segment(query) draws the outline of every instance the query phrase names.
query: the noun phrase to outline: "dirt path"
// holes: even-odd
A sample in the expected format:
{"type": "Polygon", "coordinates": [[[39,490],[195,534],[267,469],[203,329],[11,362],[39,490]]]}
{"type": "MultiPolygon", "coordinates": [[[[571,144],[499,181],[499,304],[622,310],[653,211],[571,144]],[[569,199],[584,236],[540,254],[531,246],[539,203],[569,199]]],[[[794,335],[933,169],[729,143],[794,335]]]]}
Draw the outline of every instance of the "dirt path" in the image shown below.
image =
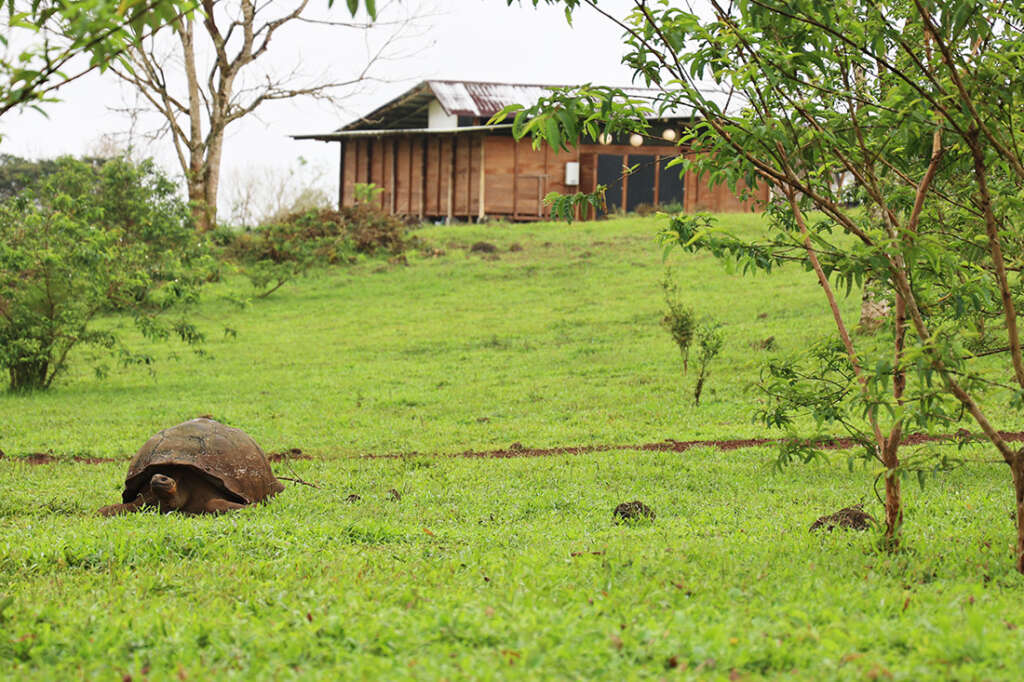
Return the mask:
{"type": "MultiPolygon", "coordinates": [[[[754,439],[708,440],[679,441],[670,438],[660,442],[640,444],[606,444],[544,448],[528,448],[519,443],[514,443],[506,449],[484,450],[470,450],[454,453],[422,453],[416,452],[384,454],[364,454],[359,457],[370,459],[384,458],[388,459],[414,457],[502,458],[529,457],[542,457],[569,454],[573,455],[621,450],[636,450],[662,452],[684,452],[693,448],[710,447],[725,451],[775,444],[782,440],[778,438],[758,438],[754,439]]],[[[904,445],[916,445],[932,442],[955,442],[961,439],[984,440],[979,436],[965,432],[943,435],[911,434],[902,441],[904,445]]],[[[855,441],[847,438],[837,438],[821,445],[825,449],[843,449],[855,446],[855,441]]],[[[1013,442],[1024,442],[1024,432],[1000,432],[1005,440],[1013,442]]]]}
{"type": "MultiPolygon", "coordinates": [[[[706,440],[681,441],[670,439],[659,442],[640,444],[604,444],[542,448],[529,448],[517,442],[504,449],[482,450],[469,450],[453,453],[434,452],[430,453],[413,452],[399,453],[369,453],[357,456],[364,459],[395,459],[417,457],[494,458],[542,457],[568,454],[572,455],[623,450],[636,450],[658,452],[685,452],[693,448],[710,447],[725,451],[775,444],[782,440],[777,438],[706,440]]],[[[93,464],[127,461],[128,456],[120,458],[101,458],[55,455],[51,453],[33,453],[26,456],[7,457],[0,450],[0,459],[20,460],[35,465],[69,462],[93,464]]],[[[963,431],[953,434],[933,436],[923,434],[912,434],[903,440],[903,445],[916,445],[932,442],[954,442],[965,439],[984,440],[979,436],[963,431]]],[[[313,458],[298,448],[268,454],[270,462],[313,458]]],[[[856,442],[846,438],[837,438],[821,446],[825,449],[843,449],[853,447],[856,442]]],[[[1000,432],[1005,440],[1013,442],[1024,442],[1024,432],[1000,432]]]]}

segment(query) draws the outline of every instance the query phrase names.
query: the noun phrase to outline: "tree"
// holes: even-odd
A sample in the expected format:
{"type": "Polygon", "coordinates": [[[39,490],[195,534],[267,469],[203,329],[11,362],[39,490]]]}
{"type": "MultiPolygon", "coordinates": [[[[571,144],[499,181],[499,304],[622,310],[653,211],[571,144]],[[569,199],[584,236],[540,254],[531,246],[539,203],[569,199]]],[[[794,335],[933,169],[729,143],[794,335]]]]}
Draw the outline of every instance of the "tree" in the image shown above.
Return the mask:
{"type": "MultiPolygon", "coordinates": [[[[945,427],[968,414],[1011,469],[1017,516],[1016,568],[1024,573],[1024,451],[1006,442],[997,425],[1014,421],[1024,403],[1024,368],[1017,312],[1024,299],[1024,240],[1019,231],[1024,205],[1024,12],[1018,4],[993,0],[847,0],[838,4],[782,0],[710,1],[708,17],[661,2],[638,1],[622,25],[629,52],[625,59],[640,80],[661,90],[658,99],[638,106],[607,90],[598,112],[575,92],[555,93],[540,107],[517,113],[516,130],[558,146],[574,139],[579,129],[599,133],[602,125],[646,127],[636,111],[692,106],[701,120],[682,141],[698,154],[679,168],[708,173],[712,181],[768,183],[774,192],[768,231],[755,241],[729,235],[700,215],[675,217],[663,237],[682,248],[708,250],[751,271],[796,262],[814,272],[834,320],[836,333],[797,362],[769,368],[763,386],[769,398],[761,413],[768,424],[793,427],[798,413],[810,414],[820,425],[842,424],[864,445],[866,456],[880,461],[885,482],[886,532],[892,546],[898,544],[902,516],[900,476],[943,466],[943,462],[901,462],[900,446],[905,430],[945,427]],[[877,336],[852,336],[839,308],[838,297],[867,281],[875,281],[892,301],[892,316],[877,336]]],[[[595,0],[564,0],[568,15],[582,4],[602,12],[595,0]]],[[[804,446],[783,456],[810,454],[804,446]]]]}
{"type": "Polygon", "coordinates": [[[176,186],[149,161],[137,166],[123,160],[111,160],[101,166],[65,158],[57,160],[55,171],[39,180],[35,186],[0,203],[0,366],[8,371],[11,391],[47,389],[66,368],[71,351],[89,344],[127,363],[149,363],[151,358],[131,350],[112,327],[95,325],[99,316],[117,313],[130,316],[146,338],[164,338],[173,334],[191,345],[202,339],[187,313],[206,277],[208,259],[204,245],[192,227],[188,207],[176,195],[176,186]]]}
{"type": "MultiPolygon", "coordinates": [[[[156,36],[128,49],[128,63],[111,67],[113,72],[136,89],[163,122],[158,133],[170,136],[179,164],[187,179],[187,190],[197,228],[203,231],[215,228],[224,137],[230,125],[252,114],[269,102],[311,97],[335,102],[343,90],[367,80],[379,60],[391,57],[389,50],[414,19],[408,15],[394,21],[362,22],[320,21],[309,16],[310,0],[295,0],[290,3],[256,2],[252,0],[201,0],[202,17],[176,20],[174,37],[156,36]],[[348,72],[341,78],[311,78],[302,74],[299,66],[283,72],[274,68],[275,56],[270,47],[277,34],[299,23],[315,23],[324,27],[365,32],[376,26],[395,29],[389,38],[355,72],[348,72]]],[[[366,7],[373,17],[377,16],[375,4],[367,1],[366,7]]],[[[351,0],[348,6],[354,13],[359,4],[351,0]]]]}
{"type": "MultiPolygon", "coordinates": [[[[51,158],[47,159],[31,160],[8,154],[0,154],[0,200],[8,199],[38,184],[43,178],[56,172],[61,168],[60,160],[51,158]]],[[[80,160],[84,163],[99,167],[103,165],[107,160],[120,156],[120,154],[103,153],[83,156],[80,160]]]]}
{"type": "Polygon", "coordinates": [[[57,166],[56,160],[48,159],[36,161],[26,159],[10,154],[0,154],[0,199],[7,199],[17,194],[37,182],[43,177],[55,171],[57,166]]]}
{"type": "MultiPolygon", "coordinates": [[[[96,69],[102,70],[123,57],[127,48],[164,27],[191,17],[198,5],[198,0],[93,0],[86,2],[71,0],[11,0],[5,3],[8,31],[3,40],[5,47],[18,46],[0,58],[0,116],[17,107],[39,105],[53,99],[58,89],[96,69]]],[[[346,4],[353,17],[362,6],[371,18],[376,18],[376,0],[346,0],[346,4]]],[[[327,0],[329,7],[335,0],[327,0]]]]}

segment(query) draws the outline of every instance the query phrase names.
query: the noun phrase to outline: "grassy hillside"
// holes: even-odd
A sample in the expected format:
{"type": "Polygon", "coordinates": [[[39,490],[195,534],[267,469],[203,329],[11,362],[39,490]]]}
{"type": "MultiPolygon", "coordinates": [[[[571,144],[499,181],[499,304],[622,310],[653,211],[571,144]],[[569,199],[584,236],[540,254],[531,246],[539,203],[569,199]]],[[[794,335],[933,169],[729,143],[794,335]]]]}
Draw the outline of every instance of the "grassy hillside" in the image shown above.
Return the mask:
{"type": "MultiPolygon", "coordinates": [[[[686,303],[724,323],[725,345],[699,410],[692,408],[692,376],[683,378],[678,350],[659,324],[664,306],[660,282],[664,273],[661,247],[654,240],[660,219],[650,217],[574,225],[428,227],[418,232],[426,247],[445,251],[443,257],[411,257],[409,267],[372,261],[351,269],[335,269],[287,287],[248,310],[239,311],[225,297],[246,292],[238,278],[208,290],[198,321],[209,337],[205,359],[167,345],[151,347],[156,367],[115,368],[108,380],[97,380],[85,357],[54,391],[25,398],[0,394],[0,448],[13,455],[48,450],[56,454],[128,455],[155,430],[202,413],[248,429],[269,450],[297,447],[318,455],[350,455],[371,452],[448,452],[520,443],[539,446],[761,435],[749,418],[755,397],[747,390],[766,354],[752,345],[774,335],[779,353],[797,349],[829,329],[827,310],[810,276],[797,269],[758,279],[727,274],[714,258],[671,254],[686,303]],[[498,246],[496,261],[467,250],[481,239],[498,246]]],[[[740,215],[729,220],[754,225],[758,218],[740,215]]]]}
{"type": "MultiPolygon", "coordinates": [[[[0,561],[0,679],[425,679],[790,679],[1017,680],[1024,665],[1024,579],[1012,570],[1012,498],[1008,472],[980,447],[967,452],[974,461],[907,493],[904,552],[878,552],[879,532],[807,533],[814,518],[859,501],[880,516],[871,488],[875,470],[847,467],[845,455],[779,472],[766,448],[722,452],[702,447],[680,454],[631,450],[520,459],[469,459],[431,455],[522,444],[530,447],[766,436],[749,418],[757,397],[748,388],[766,354],[756,343],[774,335],[778,353],[793,352],[829,330],[827,311],[812,278],[797,270],[751,279],[727,274],[713,259],[672,254],[688,304],[725,322],[726,343],[700,408],[692,407],[692,377],[682,377],[678,351],[660,325],[663,265],[653,217],[577,225],[426,227],[417,233],[425,246],[407,267],[374,261],[302,281],[241,312],[225,299],[245,289],[232,279],[209,291],[200,318],[210,337],[205,358],[155,345],[156,375],[139,368],[116,369],[106,381],[96,380],[85,357],[51,393],[0,399],[0,561]],[[316,458],[274,467],[320,486],[291,485],[270,504],[219,517],[141,515],[102,520],[93,511],[118,499],[126,462],[30,464],[21,456],[32,452],[126,458],[154,431],[204,412],[246,430],[270,452],[297,446],[316,458]],[[638,498],[658,514],[654,522],[620,526],[611,520],[614,505],[638,498]],[[481,239],[497,245],[497,260],[467,251],[481,239]],[[407,452],[393,459],[356,456],[407,452]]],[[[757,218],[729,217],[753,230],[757,218]]],[[[844,303],[855,316],[857,297],[844,303]]]]}

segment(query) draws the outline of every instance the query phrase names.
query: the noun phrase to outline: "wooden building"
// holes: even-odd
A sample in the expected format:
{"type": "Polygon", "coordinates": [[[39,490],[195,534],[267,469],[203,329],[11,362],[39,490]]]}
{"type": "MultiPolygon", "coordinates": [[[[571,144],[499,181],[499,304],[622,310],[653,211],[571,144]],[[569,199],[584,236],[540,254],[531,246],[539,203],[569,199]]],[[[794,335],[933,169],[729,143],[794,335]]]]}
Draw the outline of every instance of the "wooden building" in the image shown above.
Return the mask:
{"type": "MultiPolygon", "coordinates": [[[[421,219],[472,220],[499,218],[514,220],[540,220],[550,215],[542,199],[550,192],[570,193],[594,191],[599,183],[607,186],[606,199],[609,212],[670,204],[681,205],[686,212],[704,211],[729,212],[750,210],[751,201],[742,201],[724,185],[712,187],[689,172],[681,179],[678,167],[667,167],[669,160],[687,152],[672,143],[692,118],[682,115],[653,120],[647,137],[635,135],[625,139],[584,140],[572,151],[555,152],[546,145],[534,150],[530,140],[514,140],[510,124],[485,125],[490,117],[509,104],[533,105],[549,86],[435,80],[425,81],[371,113],[331,133],[298,135],[293,137],[339,143],[340,157],[338,203],[343,206],[354,204],[357,184],[372,183],[382,190],[377,200],[390,213],[421,219]],[[632,173],[624,174],[624,168],[636,167],[632,173]]],[[[655,90],[627,89],[629,96],[653,97],[655,90]]],[[[767,199],[767,187],[760,187],[756,197],[767,199]]]]}

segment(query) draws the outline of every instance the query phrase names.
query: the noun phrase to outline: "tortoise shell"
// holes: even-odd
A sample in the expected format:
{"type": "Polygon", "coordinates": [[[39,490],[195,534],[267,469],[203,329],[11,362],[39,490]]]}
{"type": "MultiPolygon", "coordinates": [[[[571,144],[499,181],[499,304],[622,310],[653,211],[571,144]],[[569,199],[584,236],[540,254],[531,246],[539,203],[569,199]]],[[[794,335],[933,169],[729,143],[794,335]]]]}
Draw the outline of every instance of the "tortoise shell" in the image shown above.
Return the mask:
{"type": "Polygon", "coordinates": [[[167,467],[189,467],[199,472],[225,493],[225,498],[243,504],[257,503],[280,492],[285,488],[275,477],[264,453],[251,437],[241,430],[229,427],[207,418],[197,418],[160,431],[146,442],[130,462],[122,496],[125,504],[135,500],[155,472],[167,467]]]}

